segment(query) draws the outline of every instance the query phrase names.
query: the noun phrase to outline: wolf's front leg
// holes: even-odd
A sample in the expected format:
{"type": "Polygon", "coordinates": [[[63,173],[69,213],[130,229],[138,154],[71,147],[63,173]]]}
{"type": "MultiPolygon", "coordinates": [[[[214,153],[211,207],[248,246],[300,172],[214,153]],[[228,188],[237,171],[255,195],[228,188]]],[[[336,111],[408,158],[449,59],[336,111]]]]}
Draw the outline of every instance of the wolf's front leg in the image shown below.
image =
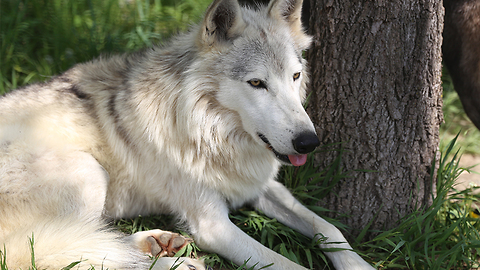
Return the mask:
{"type": "Polygon", "coordinates": [[[230,221],[228,215],[228,209],[226,204],[222,198],[219,198],[217,194],[212,194],[208,202],[197,207],[187,218],[189,224],[196,244],[202,249],[217,253],[223,257],[228,259],[239,265],[241,265],[247,262],[247,269],[253,266],[257,269],[272,264],[274,264],[266,269],[273,270],[305,270],[307,269],[291,261],[279,254],[267,248],[246,234],[230,221]]]}
{"type": "Polygon", "coordinates": [[[321,244],[321,248],[340,248],[345,250],[334,252],[326,252],[326,254],[332,262],[337,270],[361,270],[374,269],[356,253],[352,249],[340,231],[335,227],[308,209],[295,199],[285,186],[271,179],[268,185],[268,190],[253,204],[256,208],[262,211],[267,215],[276,219],[286,225],[299,231],[303,234],[310,237],[319,237],[318,234],[328,238],[327,243],[321,244]]]}

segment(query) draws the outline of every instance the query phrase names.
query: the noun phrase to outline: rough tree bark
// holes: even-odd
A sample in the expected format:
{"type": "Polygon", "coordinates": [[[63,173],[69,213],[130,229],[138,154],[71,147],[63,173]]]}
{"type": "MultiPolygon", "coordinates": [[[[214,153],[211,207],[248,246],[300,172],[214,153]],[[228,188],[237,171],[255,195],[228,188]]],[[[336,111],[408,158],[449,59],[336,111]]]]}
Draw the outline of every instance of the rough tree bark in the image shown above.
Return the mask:
{"type": "MultiPolygon", "coordinates": [[[[430,175],[433,160],[436,155],[439,141],[439,124],[443,121],[441,92],[441,48],[444,11],[441,0],[359,1],[323,0],[307,0],[310,5],[309,31],[314,37],[314,45],[306,54],[311,67],[311,94],[308,109],[323,144],[344,142],[343,166],[347,171],[360,170],[374,170],[375,172],[352,172],[352,178],[342,180],[324,202],[326,207],[351,216],[341,220],[357,232],[377,215],[372,228],[377,229],[394,227],[400,218],[417,207],[427,205],[431,197],[432,185],[430,175]]],[[[328,166],[337,152],[318,153],[317,159],[321,166],[328,166]]]]}

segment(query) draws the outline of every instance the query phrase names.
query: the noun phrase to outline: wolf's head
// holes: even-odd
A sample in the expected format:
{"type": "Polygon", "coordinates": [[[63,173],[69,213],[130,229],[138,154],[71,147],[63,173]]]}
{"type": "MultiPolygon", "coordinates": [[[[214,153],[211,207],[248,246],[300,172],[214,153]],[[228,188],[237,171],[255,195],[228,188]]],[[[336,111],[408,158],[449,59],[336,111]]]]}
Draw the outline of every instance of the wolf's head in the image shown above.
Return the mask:
{"type": "Polygon", "coordinates": [[[259,145],[270,149],[281,161],[295,165],[303,165],[306,160],[306,154],[314,150],[319,144],[313,125],[302,105],[305,98],[305,90],[307,82],[306,62],[301,54],[311,44],[311,38],[303,32],[301,22],[301,12],[302,0],[273,0],[268,6],[255,9],[241,8],[236,0],[216,0],[209,6],[200,30],[199,44],[204,51],[218,55],[214,69],[216,74],[222,74],[216,97],[221,105],[239,114],[245,131],[249,133],[259,145]]]}

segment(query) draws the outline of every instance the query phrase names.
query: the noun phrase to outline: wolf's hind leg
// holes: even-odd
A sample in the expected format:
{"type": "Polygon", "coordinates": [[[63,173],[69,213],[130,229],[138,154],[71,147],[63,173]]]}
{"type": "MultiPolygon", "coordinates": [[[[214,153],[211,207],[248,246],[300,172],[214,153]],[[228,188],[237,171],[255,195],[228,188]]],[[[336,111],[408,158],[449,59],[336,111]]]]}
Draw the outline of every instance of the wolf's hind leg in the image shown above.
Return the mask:
{"type": "Polygon", "coordinates": [[[0,148],[0,217],[8,217],[0,220],[0,232],[16,231],[23,226],[28,226],[46,218],[53,220],[67,216],[76,216],[80,219],[97,219],[101,217],[103,212],[108,180],[108,175],[100,164],[89,154],[82,151],[51,149],[41,145],[32,146],[22,142],[13,142],[0,148]]]}

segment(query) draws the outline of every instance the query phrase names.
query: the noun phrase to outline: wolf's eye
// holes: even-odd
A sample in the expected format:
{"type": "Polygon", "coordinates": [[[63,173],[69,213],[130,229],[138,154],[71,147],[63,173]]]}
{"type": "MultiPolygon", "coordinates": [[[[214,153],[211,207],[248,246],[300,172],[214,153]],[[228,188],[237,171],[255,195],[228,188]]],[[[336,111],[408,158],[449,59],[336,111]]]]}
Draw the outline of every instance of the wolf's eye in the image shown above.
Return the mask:
{"type": "Polygon", "coordinates": [[[299,78],[301,73],[299,72],[295,73],[293,76],[293,80],[295,81],[299,78]]]}
{"type": "Polygon", "coordinates": [[[262,81],[258,79],[251,79],[253,80],[249,80],[248,83],[252,86],[256,88],[266,88],[266,86],[263,81],[262,81]]]}

